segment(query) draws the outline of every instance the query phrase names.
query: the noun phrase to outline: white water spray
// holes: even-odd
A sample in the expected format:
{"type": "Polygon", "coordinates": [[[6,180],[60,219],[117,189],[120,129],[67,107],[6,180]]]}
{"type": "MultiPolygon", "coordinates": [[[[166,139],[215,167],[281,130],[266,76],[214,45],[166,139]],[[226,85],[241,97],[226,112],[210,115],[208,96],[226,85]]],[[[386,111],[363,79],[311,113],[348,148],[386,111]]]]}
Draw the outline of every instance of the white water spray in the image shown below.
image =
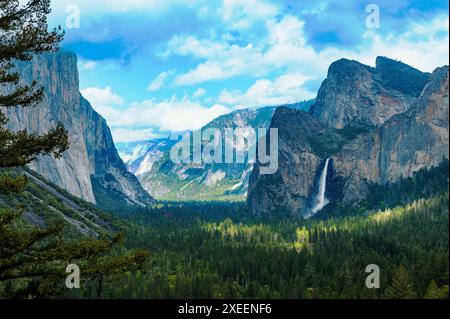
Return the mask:
{"type": "Polygon", "coordinates": [[[314,207],[311,211],[312,215],[320,211],[325,206],[329,203],[329,200],[325,197],[326,185],[327,176],[329,161],[330,159],[328,158],[325,163],[323,170],[321,174],[320,179],[319,191],[316,198],[315,203],[316,203],[314,207]]]}

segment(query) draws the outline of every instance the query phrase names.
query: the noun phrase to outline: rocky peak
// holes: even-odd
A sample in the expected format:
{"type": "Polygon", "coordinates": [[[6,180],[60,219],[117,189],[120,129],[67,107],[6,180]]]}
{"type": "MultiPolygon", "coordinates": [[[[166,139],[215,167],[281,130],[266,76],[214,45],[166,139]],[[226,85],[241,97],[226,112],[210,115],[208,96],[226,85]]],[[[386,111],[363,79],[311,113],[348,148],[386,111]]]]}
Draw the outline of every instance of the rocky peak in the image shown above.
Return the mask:
{"type": "Polygon", "coordinates": [[[407,177],[421,169],[440,165],[443,158],[449,158],[449,102],[448,95],[449,83],[448,66],[439,68],[434,71],[420,96],[408,112],[394,116],[381,127],[360,136],[350,143],[344,146],[340,152],[333,157],[334,168],[337,176],[342,177],[345,181],[343,192],[345,201],[352,201],[364,198],[368,183],[378,183],[382,184],[395,181],[402,177],[407,177]]]}
{"type": "Polygon", "coordinates": [[[318,179],[328,157],[330,165],[326,185],[326,197],[332,200],[357,201],[367,196],[368,186],[373,183],[383,184],[396,181],[400,178],[411,176],[420,169],[438,166],[444,158],[449,158],[449,100],[448,95],[449,83],[448,66],[438,68],[430,75],[393,60],[378,58],[376,68],[367,67],[357,62],[343,59],[333,63],[318,95],[316,102],[308,114],[280,108],[275,113],[270,127],[279,127],[279,170],[273,175],[259,175],[259,163],[255,164],[250,180],[247,204],[252,213],[281,213],[306,214],[311,200],[317,193],[318,179]],[[405,79],[407,85],[402,86],[391,79],[405,79]]]}
{"type": "Polygon", "coordinates": [[[363,64],[355,60],[352,60],[343,58],[334,62],[330,65],[328,70],[327,79],[330,79],[338,81],[354,81],[360,78],[364,78],[366,77],[375,71],[372,67],[363,64]]]}
{"type": "Polygon", "coordinates": [[[429,79],[430,75],[431,74],[422,72],[406,64],[399,61],[380,56],[376,58],[376,71],[379,75],[381,79],[386,86],[405,94],[417,97],[419,96],[429,79]]]}
{"type": "Polygon", "coordinates": [[[353,60],[341,59],[330,65],[327,78],[320,87],[315,103],[310,110],[311,115],[329,126],[340,129],[349,126],[360,126],[377,127],[381,125],[394,115],[405,112],[413,103],[425,85],[429,75],[421,72],[400,62],[380,57],[377,60],[377,67],[373,68],[353,60]]]}

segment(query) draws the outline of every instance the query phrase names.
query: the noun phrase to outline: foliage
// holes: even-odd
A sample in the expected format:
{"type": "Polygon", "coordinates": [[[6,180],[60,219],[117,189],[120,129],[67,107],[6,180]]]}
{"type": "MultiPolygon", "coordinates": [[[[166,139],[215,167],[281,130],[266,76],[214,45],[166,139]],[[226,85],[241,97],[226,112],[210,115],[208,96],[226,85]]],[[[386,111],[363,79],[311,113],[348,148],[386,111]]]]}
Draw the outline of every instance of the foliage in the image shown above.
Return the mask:
{"type": "MultiPolygon", "coordinates": [[[[20,83],[19,74],[13,70],[15,60],[27,61],[31,59],[33,54],[56,51],[64,33],[59,28],[48,32],[46,15],[50,12],[49,0],[31,1],[22,4],[17,0],[9,0],[0,2],[0,87],[4,93],[0,95],[0,107],[29,107],[37,105],[43,98],[43,88],[36,88],[36,81],[29,85],[20,83]]],[[[5,114],[0,109],[0,167],[23,166],[41,155],[51,154],[58,158],[68,147],[67,130],[59,123],[45,135],[41,136],[30,134],[25,130],[13,132],[5,128],[7,121],[5,114]]]]}
{"type": "Polygon", "coordinates": [[[411,279],[406,269],[401,265],[395,270],[394,276],[392,280],[392,284],[386,289],[385,296],[390,299],[411,299],[415,297],[415,295],[411,279]]]}
{"type": "Polygon", "coordinates": [[[171,204],[162,205],[151,210],[137,210],[120,216],[132,220],[127,235],[126,246],[130,249],[136,247],[144,247],[152,251],[149,268],[135,273],[127,273],[106,284],[104,296],[111,298],[386,298],[404,296],[422,298],[427,296],[442,297],[448,284],[448,193],[428,200],[420,200],[408,205],[385,210],[368,215],[331,218],[327,220],[305,220],[293,217],[277,217],[270,220],[248,215],[234,204],[227,208],[225,203],[217,203],[213,206],[171,204]],[[381,268],[381,289],[367,289],[365,285],[365,267],[373,262],[381,268]],[[428,288],[433,280],[438,288],[428,288]]]}
{"type": "Polygon", "coordinates": [[[448,159],[443,159],[443,161],[436,167],[422,169],[413,174],[413,176],[405,178],[401,178],[394,183],[380,184],[373,184],[369,185],[368,194],[366,198],[360,202],[347,204],[338,199],[334,200],[315,216],[315,218],[322,219],[334,216],[355,215],[360,215],[375,210],[391,208],[400,205],[405,205],[421,198],[430,198],[434,196],[445,194],[449,188],[449,163],[448,159]]]}

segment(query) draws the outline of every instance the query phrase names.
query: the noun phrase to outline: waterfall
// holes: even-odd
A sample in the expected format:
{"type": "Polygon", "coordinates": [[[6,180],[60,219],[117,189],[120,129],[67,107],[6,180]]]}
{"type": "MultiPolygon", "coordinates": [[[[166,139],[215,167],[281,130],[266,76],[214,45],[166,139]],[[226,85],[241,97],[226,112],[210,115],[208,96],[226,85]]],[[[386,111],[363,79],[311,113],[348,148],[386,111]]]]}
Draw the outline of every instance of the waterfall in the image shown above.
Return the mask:
{"type": "Polygon", "coordinates": [[[318,212],[325,206],[329,203],[329,200],[325,197],[326,185],[327,176],[329,161],[330,159],[328,158],[325,163],[324,167],[321,173],[319,184],[319,191],[316,198],[315,202],[315,206],[313,208],[311,212],[312,215],[318,212]]]}

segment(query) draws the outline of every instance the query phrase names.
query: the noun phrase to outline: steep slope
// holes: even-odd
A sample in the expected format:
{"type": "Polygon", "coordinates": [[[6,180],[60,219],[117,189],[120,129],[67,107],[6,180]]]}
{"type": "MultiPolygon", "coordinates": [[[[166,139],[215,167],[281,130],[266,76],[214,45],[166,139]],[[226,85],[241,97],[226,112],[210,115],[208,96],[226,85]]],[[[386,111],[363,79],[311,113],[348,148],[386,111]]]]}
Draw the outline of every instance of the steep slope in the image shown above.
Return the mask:
{"type": "Polygon", "coordinates": [[[249,189],[247,200],[247,205],[253,213],[273,212],[275,213],[284,211],[305,213],[308,206],[310,194],[318,190],[314,189],[315,181],[319,178],[318,173],[323,165],[322,159],[338,151],[348,139],[336,129],[330,128],[305,112],[282,107],[277,109],[273,117],[270,127],[278,128],[279,140],[278,171],[274,174],[263,175],[259,174],[260,164],[256,163],[250,178],[249,189]]]}
{"type": "Polygon", "coordinates": [[[342,177],[345,181],[343,192],[345,201],[351,201],[363,198],[368,183],[375,183],[382,184],[394,181],[401,177],[411,176],[415,172],[425,167],[435,167],[444,159],[449,157],[449,100],[448,96],[449,84],[448,67],[441,67],[434,71],[429,82],[416,102],[408,112],[393,117],[381,127],[369,133],[363,134],[351,143],[343,147],[341,151],[333,157],[333,168],[337,177],[342,177]]]}
{"type": "MultiPolygon", "coordinates": [[[[254,213],[265,213],[276,212],[308,214],[312,202],[318,191],[318,180],[327,158],[330,158],[326,181],[326,197],[331,200],[357,201],[367,196],[368,186],[372,183],[382,184],[398,180],[401,176],[405,177],[410,176],[421,168],[437,166],[444,158],[448,158],[448,67],[443,67],[436,70],[431,77],[396,61],[381,58],[377,60],[377,71],[353,61],[341,60],[329,67],[333,85],[324,82],[315,104],[310,111],[310,115],[330,131],[325,137],[318,138],[326,145],[339,145],[325,151],[313,150],[317,141],[305,141],[304,135],[309,136],[308,130],[304,128],[311,119],[282,110],[274,116],[271,126],[279,129],[280,160],[279,171],[272,176],[259,175],[256,163],[251,177],[247,202],[249,209],[254,213]],[[360,103],[366,98],[373,102],[368,104],[360,103]],[[330,135],[333,130],[341,137],[330,135]],[[286,124],[290,130],[283,129],[286,124]],[[424,84],[425,76],[429,81],[424,84]],[[327,141],[328,135],[333,142],[327,141]]],[[[319,137],[322,129],[315,128],[313,132],[317,132],[319,137]]]]}
{"type": "MultiPolygon", "coordinates": [[[[172,162],[170,158],[170,146],[164,153],[161,159],[152,165],[151,171],[140,177],[143,186],[151,195],[158,199],[171,200],[244,200],[247,192],[248,181],[253,165],[247,162],[243,163],[225,164],[218,163],[208,164],[186,164],[182,163],[178,164],[172,162]]],[[[242,128],[246,127],[259,128],[266,128],[270,125],[270,121],[275,110],[275,106],[257,109],[245,109],[236,111],[218,118],[213,121],[201,129],[203,131],[209,128],[218,128],[224,136],[224,128],[242,128]]]]}
{"type": "Polygon", "coordinates": [[[31,62],[23,63],[17,63],[17,68],[24,83],[30,83],[33,79],[44,88],[45,98],[36,108],[15,108],[4,110],[9,121],[7,127],[14,130],[24,129],[41,134],[47,131],[58,122],[62,122],[69,133],[70,147],[59,161],[49,157],[41,158],[31,164],[31,168],[44,176],[48,180],[66,190],[70,193],[87,201],[100,204],[98,200],[98,194],[102,194],[102,200],[105,200],[105,194],[116,200],[123,201],[130,204],[143,205],[151,204],[153,200],[142,188],[136,178],[129,172],[117,153],[108,127],[105,121],[79,93],[79,86],[76,55],[69,52],[59,52],[55,54],[46,54],[35,56],[31,62]]]}
{"type": "Polygon", "coordinates": [[[324,123],[339,129],[348,126],[379,126],[394,115],[405,112],[412,104],[420,93],[428,80],[429,75],[400,62],[382,57],[377,57],[375,69],[353,60],[341,59],[331,64],[329,68],[327,78],[320,87],[315,103],[310,110],[310,114],[324,123]]]}
{"type": "Polygon", "coordinates": [[[167,138],[165,139],[161,139],[145,141],[139,141],[126,143],[122,142],[116,143],[116,147],[120,157],[121,157],[127,167],[128,171],[132,173],[140,179],[152,170],[153,164],[163,158],[164,154],[170,150],[170,149],[176,142],[167,138]]]}
{"type": "MultiPolygon", "coordinates": [[[[44,228],[52,224],[61,224],[65,225],[64,232],[65,236],[78,236],[82,235],[92,237],[98,237],[102,234],[118,231],[119,222],[93,205],[71,195],[57,186],[46,180],[40,175],[28,169],[16,169],[14,170],[8,170],[9,174],[18,175],[25,175],[28,179],[28,183],[23,193],[10,195],[0,194],[0,209],[7,209],[11,208],[15,210],[20,209],[22,212],[22,218],[27,222],[37,227],[44,228]]],[[[0,170],[0,174],[4,172],[0,170]]]]}

